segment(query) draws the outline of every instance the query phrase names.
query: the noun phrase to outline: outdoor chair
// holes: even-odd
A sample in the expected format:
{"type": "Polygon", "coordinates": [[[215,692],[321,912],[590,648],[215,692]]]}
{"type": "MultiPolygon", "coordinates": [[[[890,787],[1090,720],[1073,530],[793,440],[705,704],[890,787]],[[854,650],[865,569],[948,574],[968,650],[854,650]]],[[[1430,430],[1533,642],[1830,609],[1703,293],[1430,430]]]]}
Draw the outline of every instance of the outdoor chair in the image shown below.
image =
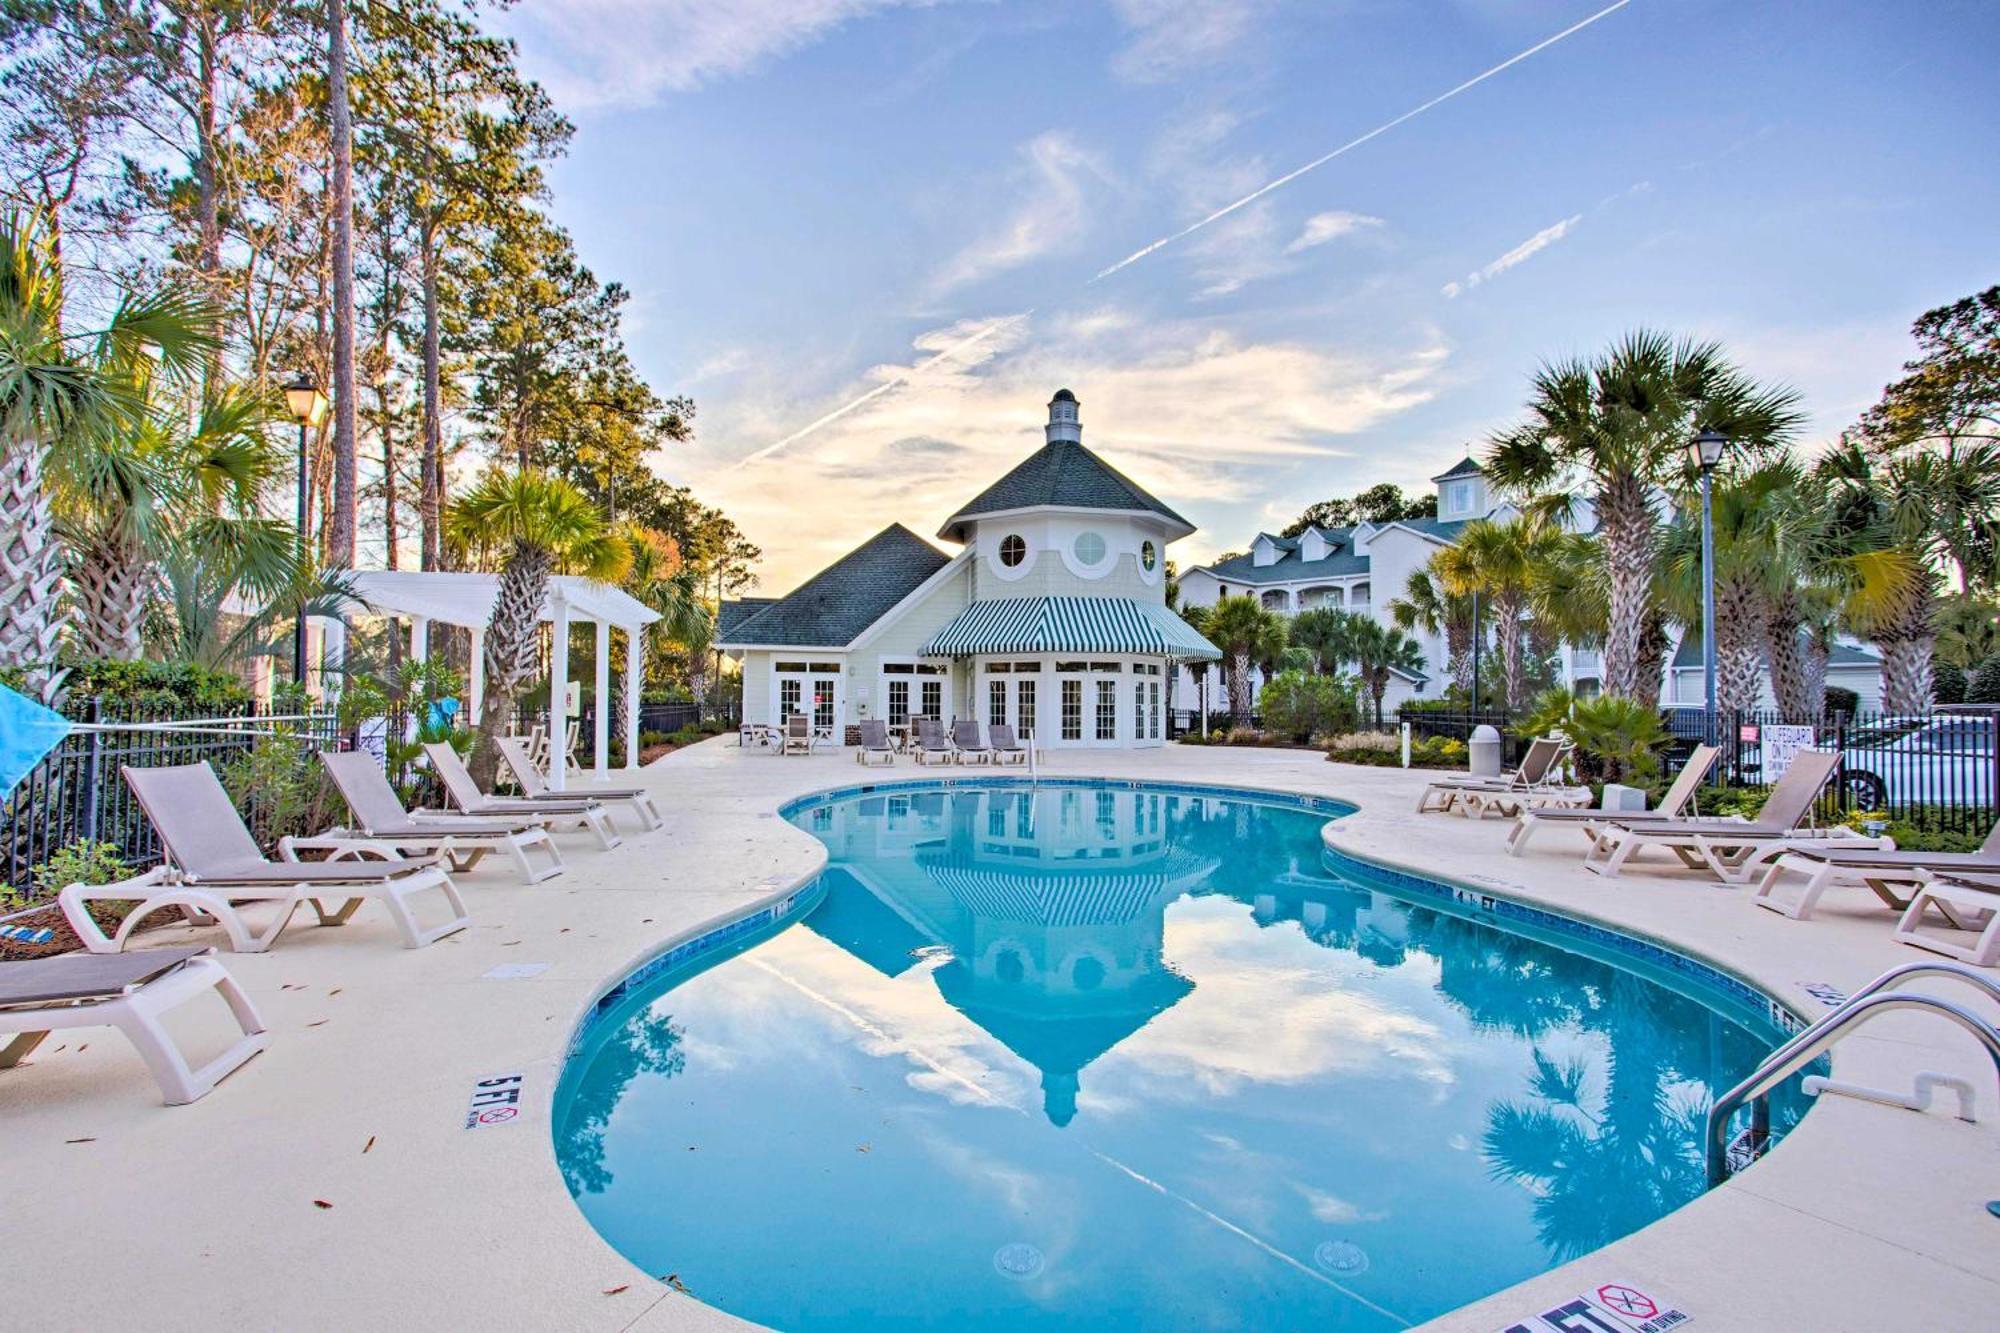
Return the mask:
{"type": "Polygon", "coordinates": [[[1419,797],[1416,813],[1436,813],[1451,811],[1467,793],[1502,793],[1535,791],[1551,783],[1570,747],[1568,742],[1556,737],[1544,737],[1533,740],[1514,774],[1488,778],[1459,775],[1432,780],[1419,797]]]}
{"type": "Polygon", "coordinates": [[[112,1026],[125,1035],[151,1072],[167,1105],[183,1105],[197,1100],[268,1046],[268,1032],[250,999],[218,959],[206,947],[181,947],[105,957],[88,954],[0,963],[0,1036],[13,1035],[0,1050],[0,1070],[15,1068],[55,1030],[112,1026]],[[212,991],[226,1003],[241,1034],[228,1047],[200,1067],[192,1067],[163,1022],[164,1015],[212,991]]]}
{"type": "Polygon", "coordinates": [[[1614,811],[1583,809],[1542,809],[1530,807],[1519,812],[1516,824],[1507,837],[1506,850],[1511,855],[1520,855],[1535,832],[1542,827],[1578,827],[1594,845],[1605,824],[1615,820],[1628,823],[1678,818],[1697,792],[1720,753],[1719,746],[1697,745],[1656,807],[1650,811],[1614,811]]]}
{"type": "Polygon", "coordinates": [[[1863,851],[1837,847],[1795,849],[1777,858],[1765,873],[1753,898],[1757,905],[1799,920],[1808,919],[1822,895],[1831,887],[1867,887],[1885,904],[1901,912],[1912,906],[1913,896],[1898,896],[1895,887],[1904,887],[1911,895],[1934,877],[1984,873],[2000,876],[2000,823],[1995,823],[1978,851],[1967,853],[1895,850],[1891,848],[1863,851]],[[1787,900],[1776,893],[1780,881],[1788,872],[1804,875],[1807,880],[1796,897],[1787,900]]]}
{"type": "Polygon", "coordinates": [[[219,924],[236,952],[263,952],[274,942],[302,903],[310,903],[321,926],[344,925],[364,901],[380,901],[393,920],[406,948],[420,948],[471,924],[456,885],[433,857],[408,858],[390,844],[351,838],[287,838],[280,842],[281,861],[266,859],[208,762],[190,765],[123,769],[123,775],[156,830],[170,866],[109,886],[72,884],[57,895],[65,917],[89,952],[120,953],[139,922],[155,910],[172,906],[195,924],[219,924]],[[442,894],[453,915],[444,924],[421,928],[412,904],[417,895],[434,890],[442,894]],[[128,901],[138,899],[111,936],[106,936],[88,912],[89,901],[128,901]],[[234,904],[238,902],[271,903],[279,910],[274,922],[260,933],[252,928],[234,904]],[[328,851],[329,859],[309,862],[296,860],[299,851],[328,851]],[[340,901],[340,908],[329,913],[322,900],[340,901]]]}
{"type": "Polygon", "coordinates": [[[622,840],[611,826],[605,808],[595,801],[547,801],[493,796],[481,790],[454,747],[445,742],[429,742],[423,747],[453,804],[468,815],[501,818],[521,818],[542,824],[551,831],[588,827],[606,850],[614,847],[622,840]]]}
{"type": "Polygon", "coordinates": [[[989,763],[992,759],[992,751],[981,737],[979,723],[969,720],[960,720],[953,723],[951,738],[951,745],[960,763],[989,763]]]}
{"type": "Polygon", "coordinates": [[[1855,849],[1893,847],[1888,839],[1864,837],[1843,826],[1823,831],[1798,827],[1841,761],[1837,752],[1801,748],[1772,789],[1758,820],[1704,819],[1645,820],[1609,816],[1584,861],[1585,868],[1606,876],[1616,876],[1630,858],[1649,846],[1672,850],[1688,868],[1705,869],[1726,883],[1743,883],[1785,852],[1810,847],[1838,846],[1855,849]]]}
{"type": "Polygon", "coordinates": [[[664,820],[649,791],[641,787],[613,787],[588,783],[573,790],[556,791],[549,788],[541,769],[535,765],[524,746],[516,738],[506,737],[497,742],[500,755],[528,799],[539,801],[601,802],[607,805],[625,805],[638,818],[644,830],[662,827],[664,820]]]}
{"type": "Polygon", "coordinates": [[[2000,966],[2000,876],[1956,872],[1920,886],[1900,919],[1894,933],[1900,942],[1980,967],[2000,966]],[[1973,942],[1968,945],[1923,931],[1927,913],[1935,910],[1953,929],[1978,932],[1973,942]]]}
{"type": "Polygon", "coordinates": [[[814,751],[815,739],[811,718],[803,712],[795,712],[785,716],[780,755],[809,755],[814,751]]]}
{"type": "Polygon", "coordinates": [[[993,724],[988,728],[989,740],[994,763],[1001,766],[1008,763],[1027,764],[1029,757],[1028,747],[1020,742],[1012,726],[1005,724],[993,724]]]}
{"type": "Polygon", "coordinates": [[[326,838],[349,836],[392,845],[399,850],[432,853],[443,857],[454,873],[470,871],[489,850],[505,850],[512,857],[523,883],[535,883],[561,873],[565,866],[547,828],[535,820],[482,818],[446,811],[406,811],[372,754],[356,751],[342,753],[322,752],[322,760],[358,826],[358,831],[330,830],[326,838]],[[531,851],[545,859],[540,869],[531,860],[531,851]]]}
{"type": "Polygon", "coordinates": [[[911,723],[914,729],[915,758],[920,765],[936,762],[952,763],[956,753],[943,731],[938,719],[926,716],[912,718],[911,723]]]}
{"type": "Polygon", "coordinates": [[[894,765],[896,752],[888,731],[887,723],[881,719],[865,719],[858,724],[859,743],[855,751],[856,762],[866,765],[878,760],[885,765],[894,765]]]}

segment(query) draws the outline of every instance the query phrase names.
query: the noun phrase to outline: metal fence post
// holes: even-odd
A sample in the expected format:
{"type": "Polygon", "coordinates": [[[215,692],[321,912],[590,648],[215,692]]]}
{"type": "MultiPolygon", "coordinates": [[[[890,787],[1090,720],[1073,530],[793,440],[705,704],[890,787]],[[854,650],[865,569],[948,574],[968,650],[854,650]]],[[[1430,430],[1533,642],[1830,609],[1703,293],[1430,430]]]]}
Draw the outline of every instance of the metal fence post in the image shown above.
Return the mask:
{"type": "Polygon", "coordinates": [[[100,696],[92,696],[88,720],[94,727],[88,734],[84,771],[85,796],[83,814],[83,839],[93,843],[97,842],[101,823],[101,766],[103,733],[95,728],[102,721],[102,700],[100,696]]]}

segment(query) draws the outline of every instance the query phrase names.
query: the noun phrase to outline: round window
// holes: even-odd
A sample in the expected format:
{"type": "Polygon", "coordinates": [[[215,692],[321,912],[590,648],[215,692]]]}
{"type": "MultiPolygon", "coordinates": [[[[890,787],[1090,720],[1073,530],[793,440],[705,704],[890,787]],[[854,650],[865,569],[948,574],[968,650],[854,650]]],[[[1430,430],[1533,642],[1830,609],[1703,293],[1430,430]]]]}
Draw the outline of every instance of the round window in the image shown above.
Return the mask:
{"type": "Polygon", "coordinates": [[[1000,560],[1003,565],[1010,568],[1019,566],[1025,558],[1027,550],[1025,541],[1019,534],[1010,534],[1000,542],[999,553],[1000,560]]]}
{"type": "Polygon", "coordinates": [[[1085,531],[1077,536],[1073,543],[1072,550],[1078,562],[1086,566],[1095,566],[1104,560],[1107,549],[1105,539],[1099,534],[1093,531],[1085,531]]]}
{"type": "Polygon", "coordinates": [[[1157,547],[1153,541],[1148,540],[1142,543],[1140,554],[1140,561],[1143,569],[1150,574],[1157,566],[1157,547]]]}

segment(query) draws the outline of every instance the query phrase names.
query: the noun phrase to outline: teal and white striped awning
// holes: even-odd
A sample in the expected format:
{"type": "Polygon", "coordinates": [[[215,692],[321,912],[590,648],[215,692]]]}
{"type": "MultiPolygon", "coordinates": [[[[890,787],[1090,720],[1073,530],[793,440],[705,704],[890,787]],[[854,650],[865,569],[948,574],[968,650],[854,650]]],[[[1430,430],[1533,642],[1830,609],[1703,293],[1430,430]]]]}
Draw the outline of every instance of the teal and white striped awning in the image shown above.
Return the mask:
{"type": "Polygon", "coordinates": [[[1156,656],[1185,660],[1219,660],[1220,652],[1177,614],[1161,605],[1114,597],[1053,596],[999,599],[974,603],[934,635],[921,650],[928,656],[962,656],[1048,652],[1156,656]]]}

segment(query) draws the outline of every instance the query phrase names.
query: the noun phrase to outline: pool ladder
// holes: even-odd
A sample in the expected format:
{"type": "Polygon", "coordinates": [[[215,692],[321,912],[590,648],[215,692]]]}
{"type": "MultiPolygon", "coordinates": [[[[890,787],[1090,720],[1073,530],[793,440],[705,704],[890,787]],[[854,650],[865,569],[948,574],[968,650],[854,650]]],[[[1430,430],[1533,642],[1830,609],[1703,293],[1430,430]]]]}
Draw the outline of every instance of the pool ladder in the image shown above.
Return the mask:
{"type": "MultiPolygon", "coordinates": [[[[1708,1113],[1705,1138],[1707,1179],[1710,1186],[1722,1184],[1736,1167],[1735,1159],[1741,1156],[1744,1166],[1761,1154],[1769,1140],[1769,1095],[1775,1088],[1874,1016],[1901,1010],[1927,1011],[1951,1020],[1978,1039],[1994,1063],[1996,1077],[2000,1079],[2000,1029],[1959,1003],[1932,995],[1888,989],[1898,983],[1919,976],[1953,977],[2000,1003],[2000,980],[1959,963],[1918,961],[1888,970],[1770,1053],[1747,1078],[1717,1099],[1708,1113]],[[1748,1100],[1752,1118],[1741,1150],[1734,1149],[1727,1132],[1731,1116],[1748,1100]]],[[[1971,1088],[1963,1080],[1929,1073],[1918,1076],[1915,1094],[1908,1097],[1817,1079],[1817,1091],[1831,1091],[1920,1110],[1927,1107],[1933,1088],[1948,1085],[1959,1092],[1961,1118],[1970,1119],[1971,1088]]]]}

